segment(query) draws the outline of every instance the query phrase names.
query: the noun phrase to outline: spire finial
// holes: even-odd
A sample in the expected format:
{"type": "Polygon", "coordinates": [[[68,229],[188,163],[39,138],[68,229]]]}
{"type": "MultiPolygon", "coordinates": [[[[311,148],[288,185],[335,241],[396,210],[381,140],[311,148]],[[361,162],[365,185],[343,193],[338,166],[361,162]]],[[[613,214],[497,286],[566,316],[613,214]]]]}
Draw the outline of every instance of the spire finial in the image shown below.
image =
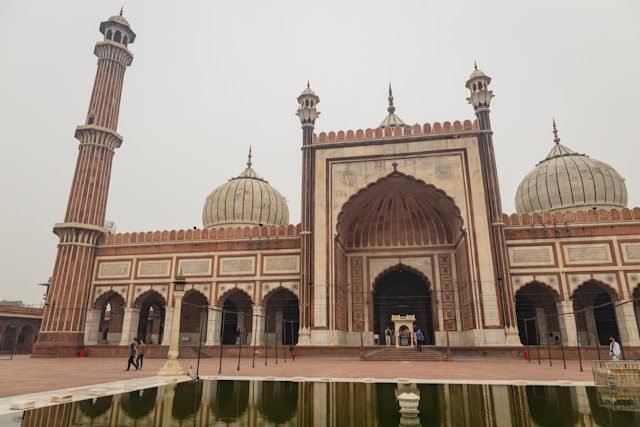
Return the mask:
{"type": "Polygon", "coordinates": [[[389,95],[388,97],[389,105],[387,109],[387,111],[390,113],[388,114],[393,114],[395,112],[395,108],[393,103],[394,97],[393,97],[391,84],[389,81],[389,95]]]}
{"type": "Polygon", "coordinates": [[[477,70],[478,70],[477,62],[474,60],[474,69],[477,70]]]}
{"type": "Polygon", "coordinates": [[[310,86],[310,81],[308,78],[307,83],[307,87],[309,90],[310,86]]]}
{"type": "Polygon", "coordinates": [[[123,13],[124,5],[122,5],[119,13],[120,16],[123,16],[123,13]]]}
{"type": "Polygon", "coordinates": [[[397,172],[398,162],[395,161],[391,164],[394,170],[392,171],[395,173],[397,172]]]}
{"type": "Polygon", "coordinates": [[[252,149],[251,144],[249,148],[248,159],[247,166],[250,168],[252,165],[251,158],[252,160],[252,149]]]}
{"type": "Polygon", "coordinates": [[[558,136],[558,131],[556,126],[555,117],[553,120],[553,128],[554,140],[553,138],[554,143],[559,144],[560,140],[560,139],[558,136]]]}

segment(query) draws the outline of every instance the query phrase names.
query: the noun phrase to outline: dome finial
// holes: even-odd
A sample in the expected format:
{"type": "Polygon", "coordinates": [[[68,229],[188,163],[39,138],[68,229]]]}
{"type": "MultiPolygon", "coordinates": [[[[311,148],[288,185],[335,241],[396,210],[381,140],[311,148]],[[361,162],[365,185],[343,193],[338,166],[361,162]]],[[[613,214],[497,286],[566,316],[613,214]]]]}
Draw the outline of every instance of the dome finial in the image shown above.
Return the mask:
{"type": "Polygon", "coordinates": [[[309,90],[310,86],[310,81],[308,78],[307,83],[307,87],[309,90]]]}
{"type": "Polygon", "coordinates": [[[250,144],[248,156],[247,167],[251,168],[252,164],[251,160],[252,158],[252,148],[250,144]]]}
{"type": "Polygon", "coordinates": [[[119,13],[119,16],[123,16],[123,13],[124,5],[122,5],[119,13]]]}
{"type": "Polygon", "coordinates": [[[556,126],[555,117],[553,120],[553,130],[554,138],[553,140],[555,144],[559,144],[560,140],[560,139],[558,136],[558,131],[556,126]]]}
{"type": "Polygon", "coordinates": [[[387,109],[387,111],[390,113],[388,114],[393,114],[395,112],[395,108],[393,103],[394,97],[393,97],[391,84],[389,81],[389,92],[388,99],[389,105],[387,109]]]}
{"type": "Polygon", "coordinates": [[[474,69],[477,70],[478,70],[477,62],[474,60],[474,69]]]}

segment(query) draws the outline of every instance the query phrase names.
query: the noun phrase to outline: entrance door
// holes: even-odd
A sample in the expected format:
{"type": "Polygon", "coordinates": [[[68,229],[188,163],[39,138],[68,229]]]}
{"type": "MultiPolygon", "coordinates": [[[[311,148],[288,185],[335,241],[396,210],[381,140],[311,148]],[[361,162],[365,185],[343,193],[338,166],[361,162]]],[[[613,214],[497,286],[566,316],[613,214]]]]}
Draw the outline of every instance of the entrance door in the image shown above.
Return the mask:
{"type": "Polygon", "coordinates": [[[398,268],[387,273],[374,284],[374,333],[382,337],[387,326],[393,329],[391,315],[415,315],[416,319],[415,326],[423,331],[425,338],[425,344],[434,344],[432,304],[430,285],[428,281],[416,273],[403,266],[398,266],[398,268]]]}

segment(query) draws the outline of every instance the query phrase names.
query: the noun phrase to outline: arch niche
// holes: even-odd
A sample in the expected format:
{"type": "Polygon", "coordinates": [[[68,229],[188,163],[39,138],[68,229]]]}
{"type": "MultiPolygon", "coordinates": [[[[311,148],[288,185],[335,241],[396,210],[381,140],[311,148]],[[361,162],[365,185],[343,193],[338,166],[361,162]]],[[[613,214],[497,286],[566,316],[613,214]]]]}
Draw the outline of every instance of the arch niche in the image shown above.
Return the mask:
{"type": "Polygon", "coordinates": [[[223,295],[218,301],[218,306],[223,308],[222,319],[222,344],[237,344],[244,343],[246,344],[250,342],[250,336],[253,326],[253,304],[251,298],[247,293],[240,289],[234,288],[223,295]]]}
{"type": "Polygon", "coordinates": [[[193,288],[185,293],[182,303],[180,329],[180,344],[197,345],[200,339],[204,342],[206,338],[207,328],[207,310],[203,311],[203,307],[208,307],[208,299],[201,293],[193,288]]]}
{"type": "Polygon", "coordinates": [[[516,314],[520,340],[523,345],[546,345],[548,340],[550,345],[560,345],[560,341],[558,316],[556,304],[560,299],[556,291],[541,282],[533,281],[525,285],[516,292],[516,314]],[[537,315],[537,320],[527,320],[536,318],[537,315]]]}
{"type": "Polygon", "coordinates": [[[135,305],[140,311],[136,338],[143,339],[146,344],[162,344],[164,329],[166,306],[166,301],[157,291],[150,290],[140,295],[136,300],[135,305]]]}
{"type": "Polygon", "coordinates": [[[274,337],[279,344],[291,345],[297,343],[299,322],[299,304],[298,297],[291,291],[282,287],[278,287],[267,294],[264,299],[264,304],[266,308],[265,331],[265,339],[267,345],[275,342],[274,337]]]}
{"type": "Polygon", "coordinates": [[[98,326],[98,339],[100,343],[118,345],[121,338],[123,324],[125,301],[121,295],[113,291],[109,291],[100,296],[96,302],[95,307],[100,310],[100,318],[98,326]]]}
{"type": "Polygon", "coordinates": [[[391,315],[415,315],[416,319],[414,327],[421,329],[425,336],[425,344],[434,344],[434,313],[437,313],[431,293],[431,284],[427,277],[420,272],[407,266],[400,264],[380,274],[376,279],[373,286],[374,333],[382,337],[387,326],[393,330],[394,326],[391,320],[391,315]]]}
{"type": "Polygon", "coordinates": [[[610,336],[620,337],[617,322],[615,310],[613,303],[617,300],[617,294],[611,287],[597,280],[589,280],[578,287],[573,294],[573,303],[578,334],[581,343],[592,345],[608,345],[610,336]]]}
{"type": "Polygon", "coordinates": [[[384,338],[384,330],[389,323],[392,314],[416,314],[417,324],[425,333],[427,342],[434,343],[433,334],[439,327],[431,291],[435,289],[442,293],[446,314],[444,318],[448,330],[458,330],[456,311],[466,313],[461,328],[465,330],[474,328],[474,311],[471,292],[468,256],[468,243],[460,210],[452,198],[443,191],[432,185],[396,170],[396,164],[393,172],[357,192],[346,202],[337,218],[334,252],[335,264],[336,328],[343,329],[351,316],[354,331],[365,330],[365,317],[374,323],[368,330],[384,338]],[[359,257],[369,249],[373,250],[384,249],[389,258],[398,259],[417,256],[416,248],[439,254],[432,259],[455,260],[455,274],[457,285],[453,284],[454,271],[448,271],[448,283],[433,284],[425,275],[400,264],[376,279],[372,284],[373,299],[367,297],[368,291],[360,273],[360,283],[354,278],[353,257],[359,257]],[[351,293],[352,308],[341,308],[339,302],[348,300],[349,288],[351,293]],[[455,307],[454,291],[458,293],[458,300],[466,302],[464,307],[455,307]],[[351,262],[351,278],[347,273],[351,262]],[[367,317],[365,306],[370,313],[367,317]]]}

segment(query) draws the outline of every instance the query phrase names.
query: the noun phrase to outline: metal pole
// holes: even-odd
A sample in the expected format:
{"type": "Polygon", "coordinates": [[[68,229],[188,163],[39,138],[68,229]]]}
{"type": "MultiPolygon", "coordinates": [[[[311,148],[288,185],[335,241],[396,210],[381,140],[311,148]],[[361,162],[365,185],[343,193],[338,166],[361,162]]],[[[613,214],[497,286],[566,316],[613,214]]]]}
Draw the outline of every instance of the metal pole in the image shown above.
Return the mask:
{"type": "Polygon", "coordinates": [[[278,345],[277,326],[277,315],[274,324],[274,331],[275,351],[275,363],[277,366],[278,362],[278,345]]]}
{"type": "Polygon", "coordinates": [[[561,351],[564,369],[566,370],[566,361],[565,357],[563,341],[563,337],[560,325],[558,329],[559,330],[560,340],[561,351]]]}
{"type": "Polygon", "coordinates": [[[199,368],[201,355],[202,343],[202,335],[204,319],[205,318],[204,314],[207,313],[208,307],[209,306],[203,305],[202,307],[200,323],[199,339],[198,350],[197,368],[196,371],[196,379],[200,378],[199,377],[199,368]]]}
{"type": "Polygon", "coordinates": [[[525,335],[527,350],[527,357],[528,363],[531,363],[531,359],[530,346],[528,332],[528,327],[527,323],[529,319],[524,318],[524,325],[525,335]]]}
{"type": "Polygon", "coordinates": [[[253,351],[252,368],[255,368],[256,345],[257,339],[256,333],[257,333],[257,318],[255,314],[252,310],[252,319],[254,318],[256,319],[253,323],[254,327],[253,326],[252,336],[253,342],[254,340],[253,347],[253,351]]]}
{"type": "Polygon", "coordinates": [[[286,364],[287,359],[286,356],[286,341],[284,338],[285,336],[286,338],[286,321],[287,320],[283,319],[282,329],[283,335],[283,351],[284,363],[286,364]]]}
{"type": "MultiPolygon", "coordinates": [[[[241,351],[243,339],[243,332],[241,331],[239,342],[238,351],[238,358],[237,371],[241,370],[240,369],[240,363],[241,351]]],[[[240,314],[243,318],[243,323],[244,321],[244,312],[240,312],[240,314]]]]}
{"type": "Polygon", "coordinates": [[[552,367],[551,349],[550,344],[550,336],[548,332],[547,335],[547,341],[548,355],[550,367],[552,367]]]}
{"type": "Polygon", "coordinates": [[[266,329],[267,323],[267,318],[266,313],[265,311],[264,322],[264,339],[265,359],[265,366],[267,366],[268,352],[268,342],[267,327],[266,329]]]}
{"type": "Polygon", "coordinates": [[[225,313],[224,308],[222,309],[221,322],[220,339],[219,360],[219,367],[218,374],[222,373],[221,372],[222,362],[223,344],[224,334],[224,330],[225,324],[224,326],[225,318],[225,313]]]}
{"type": "Polygon", "coordinates": [[[540,337],[538,323],[538,316],[536,313],[535,321],[536,331],[537,343],[536,341],[537,347],[537,352],[538,360],[538,364],[541,365],[540,346],[540,337]]]}
{"type": "Polygon", "coordinates": [[[579,331],[577,331],[577,340],[578,354],[579,362],[580,372],[583,372],[582,360],[581,353],[581,348],[580,344],[579,331]]]}

